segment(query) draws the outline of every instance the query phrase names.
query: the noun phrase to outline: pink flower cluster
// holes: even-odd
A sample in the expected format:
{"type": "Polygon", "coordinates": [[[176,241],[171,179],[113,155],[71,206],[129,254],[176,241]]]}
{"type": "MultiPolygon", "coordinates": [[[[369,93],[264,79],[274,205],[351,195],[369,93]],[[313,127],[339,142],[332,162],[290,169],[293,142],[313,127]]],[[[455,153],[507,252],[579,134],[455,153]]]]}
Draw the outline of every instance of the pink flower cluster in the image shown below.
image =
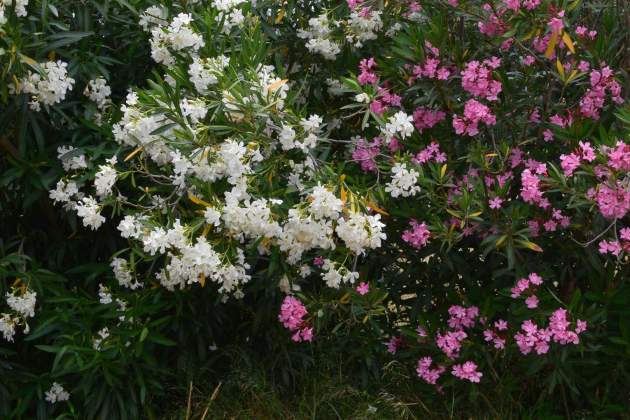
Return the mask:
{"type": "Polygon", "coordinates": [[[412,158],[412,162],[420,165],[432,161],[432,160],[438,163],[442,163],[446,162],[446,154],[440,151],[439,144],[435,142],[431,142],[429,146],[419,152],[412,158]]]}
{"type": "Polygon", "coordinates": [[[310,342],[313,338],[313,331],[312,327],[307,327],[303,319],[308,313],[305,307],[300,300],[292,296],[286,296],[281,306],[281,310],[278,317],[283,326],[293,332],[292,340],[295,342],[306,341],[310,342]]]}
{"type": "Polygon", "coordinates": [[[613,102],[621,105],[624,101],[621,95],[621,86],[613,77],[615,73],[607,66],[599,70],[593,69],[590,74],[590,82],[591,86],[580,100],[580,113],[585,117],[592,118],[598,121],[601,111],[605,104],[605,99],[608,91],[612,97],[613,102]]]}
{"type": "Polygon", "coordinates": [[[459,330],[466,328],[472,328],[475,324],[475,320],[479,315],[479,307],[473,306],[466,308],[458,305],[454,305],[449,308],[448,312],[450,316],[448,320],[448,324],[450,328],[459,330]]]}
{"type": "Polygon", "coordinates": [[[424,78],[442,80],[447,80],[451,73],[451,71],[446,67],[441,65],[441,61],[439,58],[439,50],[433,46],[429,41],[425,41],[425,47],[426,47],[428,56],[423,65],[414,65],[412,69],[412,75],[409,80],[409,84],[412,84],[417,78],[424,78]]]}
{"type": "Polygon", "coordinates": [[[553,209],[551,218],[549,220],[545,221],[532,220],[528,222],[530,233],[533,237],[539,236],[541,227],[548,232],[552,232],[556,231],[559,227],[563,228],[567,228],[570,224],[571,220],[568,216],[564,215],[561,210],[557,209],[553,209]]]}
{"type": "Polygon", "coordinates": [[[553,17],[549,20],[548,25],[552,33],[556,33],[559,34],[562,30],[564,27],[564,23],[563,19],[565,14],[564,10],[562,10],[557,13],[557,15],[553,17]]]}
{"type": "Polygon", "coordinates": [[[532,10],[540,5],[541,0],[503,0],[507,8],[517,13],[523,5],[527,10],[532,10]]]}
{"type": "Polygon", "coordinates": [[[565,176],[570,177],[572,176],[574,172],[580,165],[581,160],[586,160],[584,161],[590,162],[594,161],[596,158],[594,150],[589,142],[583,142],[579,141],[579,149],[576,151],[567,155],[563,154],[560,156],[561,164],[565,176]]]}
{"type": "Polygon", "coordinates": [[[567,313],[566,309],[558,308],[549,318],[549,326],[546,328],[539,328],[536,323],[531,320],[524,321],[521,326],[521,331],[517,333],[514,337],[518,347],[522,354],[528,354],[534,350],[538,355],[548,353],[550,346],[550,342],[555,342],[564,345],[571,343],[574,344],[579,344],[579,334],[586,330],[587,325],[585,321],[578,320],[573,331],[569,330],[570,322],[566,319],[567,313]]]}
{"type": "Polygon", "coordinates": [[[447,331],[443,336],[440,332],[436,333],[436,344],[445,354],[449,359],[456,359],[459,355],[462,346],[461,342],[469,336],[464,330],[459,330],[457,331],[447,331]]]}
{"type": "Polygon", "coordinates": [[[505,349],[506,339],[498,334],[497,331],[506,331],[508,328],[508,323],[504,320],[499,320],[494,323],[494,329],[486,329],[483,333],[485,342],[492,342],[496,349],[505,349]]]}
{"type": "Polygon", "coordinates": [[[473,99],[469,99],[464,106],[464,114],[462,118],[456,114],[454,115],[452,124],[457,134],[462,135],[474,136],[479,134],[478,124],[482,122],[487,125],[491,126],[496,124],[496,117],[487,106],[473,99]]]}
{"type": "Polygon", "coordinates": [[[403,338],[398,336],[394,336],[390,338],[390,340],[386,343],[385,343],[388,352],[392,354],[395,354],[403,343],[403,338]]]}
{"type": "Polygon", "coordinates": [[[481,378],[483,375],[482,373],[477,371],[477,366],[473,361],[468,361],[462,364],[454,365],[452,368],[452,372],[453,376],[463,380],[467,380],[474,383],[479,383],[481,378]]]}
{"type": "Polygon", "coordinates": [[[386,112],[389,106],[394,106],[401,107],[401,97],[398,95],[390,93],[388,89],[379,86],[378,91],[378,99],[371,102],[370,106],[370,110],[376,114],[381,115],[386,112]]]}
{"type": "Polygon", "coordinates": [[[446,369],[443,365],[439,365],[433,369],[431,367],[433,361],[431,357],[422,357],[418,362],[416,370],[418,376],[426,382],[432,385],[435,385],[437,381],[442,374],[446,369]]]}
{"type": "Polygon", "coordinates": [[[616,147],[612,148],[607,151],[607,155],[609,159],[608,165],[612,168],[616,170],[623,171],[630,171],[630,145],[627,144],[621,141],[617,141],[616,147]]]}
{"type": "Polygon", "coordinates": [[[543,197],[543,193],[540,189],[540,182],[539,173],[535,174],[528,168],[521,173],[521,181],[522,185],[520,195],[526,203],[535,204],[542,208],[546,208],[550,206],[549,201],[543,197]]]}
{"type": "Polygon", "coordinates": [[[583,38],[587,37],[591,40],[594,40],[597,35],[597,31],[595,30],[591,30],[589,31],[587,27],[581,26],[577,26],[575,30],[575,33],[579,36],[577,37],[583,38]]]}
{"type": "Polygon", "coordinates": [[[359,64],[360,73],[358,77],[358,82],[362,85],[371,84],[375,84],[378,80],[378,76],[372,71],[376,66],[375,60],[372,56],[371,58],[361,60],[359,64]]]}
{"type": "Polygon", "coordinates": [[[381,140],[377,137],[373,142],[369,143],[363,139],[359,139],[352,154],[352,159],[360,164],[361,169],[365,172],[376,172],[377,168],[376,163],[376,158],[380,152],[380,148],[381,140]]]}
{"type": "Polygon", "coordinates": [[[502,90],[502,86],[499,81],[492,79],[492,72],[500,66],[500,59],[496,57],[492,57],[481,62],[475,60],[467,63],[465,69],[461,72],[463,89],[475,96],[492,101],[498,100],[498,95],[502,90]]]}
{"type": "Polygon", "coordinates": [[[508,25],[502,20],[502,16],[506,11],[506,9],[500,9],[495,12],[489,4],[485,3],[483,7],[484,11],[488,13],[488,16],[485,21],[478,22],[478,28],[481,33],[489,37],[499,36],[504,34],[508,30],[508,25]]]}
{"type": "Polygon", "coordinates": [[[625,227],[620,230],[620,240],[613,240],[609,241],[605,240],[600,241],[599,246],[599,253],[604,254],[610,253],[615,256],[619,256],[623,250],[627,253],[630,253],[630,228],[625,227]]]}
{"type": "Polygon", "coordinates": [[[410,221],[411,230],[405,230],[402,235],[402,239],[416,249],[420,249],[427,245],[428,240],[430,236],[430,232],[427,227],[426,223],[419,223],[415,220],[410,221]]]}
{"type": "Polygon", "coordinates": [[[594,199],[598,205],[601,214],[608,219],[621,219],[627,214],[630,209],[630,191],[621,181],[617,181],[614,185],[610,186],[606,184],[599,184],[597,188],[591,188],[587,193],[587,198],[594,199]]]}
{"type": "Polygon", "coordinates": [[[418,107],[413,113],[413,118],[414,124],[417,130],[421,133],[424,129],[431,128],[446,118],[446,114],[442,111],[438,110],[432,110],[428,108],[422,107],[418,107]]]}
{"type": "Polygon", "coordinates": [[[530,295],[526,298],[525,302],[528,308],[532,309],[537,308],[539,302],[538,297],[534,294],[535,288],[534,286],[538,286],[542,285],[543,281],[542,277],[535,273],[530,273],[528,277],[519,279],[516,284],[511,290],[511,297],[516,299],[520,297],[523,293],[527,291],[530,295]]]}

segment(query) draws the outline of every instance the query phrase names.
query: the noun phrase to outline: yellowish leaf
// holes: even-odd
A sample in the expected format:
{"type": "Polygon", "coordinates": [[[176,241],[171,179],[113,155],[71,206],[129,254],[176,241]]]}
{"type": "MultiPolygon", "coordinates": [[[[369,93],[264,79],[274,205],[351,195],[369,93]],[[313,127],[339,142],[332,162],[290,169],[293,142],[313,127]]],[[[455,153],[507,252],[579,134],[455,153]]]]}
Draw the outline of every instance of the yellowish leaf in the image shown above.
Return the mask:
{"type": "Polygon", "coordinates": [[[575,47],[573,42],[570,36],[567,32],[563,32],[562,39],[571,53],[574,54],[575,54],[575,47]]]}
{"type": "Polygon", "coordinates": [[[496,242],[496,247],[498,248],[504,243],[507,238],[507,235],[502,235],[496,242]]]}
{"type": "Polygon", "coordinates": [[[125,157],[124,162],[126,162],[133,158],[136,155],[141,151],[143,150],[143,147],[141,146],[137,148],[125,157]]]}
{"type": "Polygon", "coordinates": [[[551,37],[548,44],[547,48],[545,52],[545,57],[547,58],[551,58],[557,44],[558,38],[558,33],[554,32],[551,37]]]}
{"type": "Polygon", "coordinates": [[[565,73],[564,68],[562,64],[558,58],[556,61],[556,68],[560,76],[563,81],[565,80],[565,73]]]}
{"type": "Polygon", "coordinates": [[[276,18],[275,23],[278,24],[282,21],[286,13],[286,10],[283,8],[282,8],[279,13],[277,17],[276,18]]]}
{"type": "Polygon", "coordinates": [[[441,167],[440,176],[442,178],[444,178],[447,168],[447,164],[445,164],[441,167]]]}
{"type": "Polygon", "coordinates": [[[446,209],[447,212],[458,219],[461,219],[462,217],[460,213],[454,210],[450,209],[446,209]]]}
{"type": "Polygon", "coordinates": [[[374,202],[370,200],[366,203],[369,208],[378,213],[384,216],[390,216],[388,215],[390,214],[381,208],[374,202]]]}
{"type": "Polygon", "coordinates": [[[481,215],[482,213],[482,211],[477,211],[479,212],[475,212],[471,214],[470,213],[470,217],[477,217],[481,215]]]}
{"type": "Polygon", "coordinates": [[[349,302],[350,298],[350,293],[348,292],[340,299],[340,303],[343,304],[347,304],[349,302]]]}
{"type": "Polygon", "coordinates": [[[283,80],[279,80],[269,85],[268,85],[267,89],[269,92],[273,92],[288,82],[288,79],[281,79],[283,80]]]}
{"type": "Polygon", "coordinates": [[[201,272],[199,276],[199,282],[202,288],[205,287],[205,279],[206,281],[205,273],[201,272]]]}
{"type": "Polygon", "coordinates": [[[189,200],[195,204],[200,205],[207,207],[211,207],[213,206],[209,203],[197,197],[189,191],[188,194],[188,196],[189,200]]]}

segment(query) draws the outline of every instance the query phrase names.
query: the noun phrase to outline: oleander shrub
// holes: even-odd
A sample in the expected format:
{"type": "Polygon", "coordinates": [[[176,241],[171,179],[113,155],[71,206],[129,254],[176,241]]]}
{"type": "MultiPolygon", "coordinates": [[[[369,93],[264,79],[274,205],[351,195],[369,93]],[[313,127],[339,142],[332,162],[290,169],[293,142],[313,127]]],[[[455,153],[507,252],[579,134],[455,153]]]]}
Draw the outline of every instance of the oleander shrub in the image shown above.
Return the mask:
{"type": "Polygon", "coordinates": [[[162,397],[194,380],[228,370],[240,349],[249,349],[283,389],[294,389],[307,380],[308,371],[339,360],[354,382],[376,388],[394,363],[434,410],[469,412],[505,404],[521,416],[620,416],[629,411],[630,294],[628,260],[630,252],[630,110],[627,104],[630,8],[622,2],[568,0],[282,1],[223,0],[74,2],[17,0],[0,3],[2,82],[2,212],[6,217],[0,275],[2,348],[0,414],[12,417],[138,418],[155,416],[164,407],[162,397]]]}

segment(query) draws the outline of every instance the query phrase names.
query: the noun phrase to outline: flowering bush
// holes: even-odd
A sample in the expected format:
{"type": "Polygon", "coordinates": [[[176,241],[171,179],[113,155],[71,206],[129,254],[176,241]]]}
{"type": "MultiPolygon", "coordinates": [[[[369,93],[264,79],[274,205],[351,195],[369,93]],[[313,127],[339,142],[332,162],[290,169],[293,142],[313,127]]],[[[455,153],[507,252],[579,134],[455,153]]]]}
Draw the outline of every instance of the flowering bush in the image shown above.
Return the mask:
{"type": "Polygon", "coordinates": [[[23,115],[24,124],[7,125],[13,134],[1,143],[13,155],[3,181],[24,201],[52,200],[75,233],[89,238],[105,238],[89,265],[66,270],[69,277],[91,272],[90,285],[74,279],[34,287],[23,273],[5,290],[0,329],[6,341],[44,339],[37,349],[53,354],[49,375],[41,380],[15,415],[28,413],[37,395],[45,412],[80,401],[91,418],[113,411],[136,414],[148,396],[160,393],[159,379],[172,354],[162,347],[200,348],[186,363],[203,363],[218,340],[225,343],[257,340],[295,352],[331,347],[373,374],[393,358],[414,373],[419,388],[436,401],[497,390],[510,395],[523,386],[526,400],[549,412],[579,408],[609,415],[627,398],[629,330],[622,321],[627,316],[630,239],[630,121],[620,43],[629,41],[612,9],[595,2],[537,0],[344,2],[200,1],[117,3],[111,23],[100,7],[82,9],[85,16],[96,15],[101,49],[131,47],[116,58],[105,53],[89,66],[90,49],[76,47],[95,32],[66,30],[62,22],[76,19],[75,11],[50,4],[26,27],[27,2],[0,6],[4,48],[3,99],[8,112],[23,115]],[[24,159],[30,133],[43,154],[59,160],[31,200],[20,168],[42,169],[24,159]],[[48,32],[35,59],[29,57],[20,33],[37,38],[38,24],[48,32]],[[106,382],[85,378],[73,389],[73,380],[88,368],[108,371],[106,382]],[[129,365],[138,370],[129,397],[120,397],[129,365]],[[41,124],[65,141],[44,146],[41,124]],[[558,388],[563,397],[550,403],[540,400],[541,390],[552,393],[558,388]],[[49,307],[57,302],[71,307],[66,317],[49,307]],[[58,33],[45,20],[50,12],[60,20],[58,33]]]}

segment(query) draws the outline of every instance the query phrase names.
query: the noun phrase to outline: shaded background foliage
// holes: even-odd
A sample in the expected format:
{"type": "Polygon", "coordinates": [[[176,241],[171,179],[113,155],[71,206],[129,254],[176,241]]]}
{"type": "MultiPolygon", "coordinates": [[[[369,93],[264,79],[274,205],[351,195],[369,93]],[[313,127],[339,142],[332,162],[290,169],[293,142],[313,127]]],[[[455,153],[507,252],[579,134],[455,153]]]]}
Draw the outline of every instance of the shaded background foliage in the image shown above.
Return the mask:
{"type": "MultiPolygon", "coordinates": [[[[129,86],[144,86],[155,66],[149,55],[148,36],[137,29],[138,13],[152,3],[147,1],[35,1],[19,33],[5,33],[0,40],[0,218],[0,296],[18,279],[28,279],[43,309],[32,322],[32,333],[13,344],[0,342],[0,377],[12,379],[0,381],[0,417],[49,418],[55,414],[41,397],[56,377],[74,377],[81,405],[71,406],[66,418],[133,418],[157,416],[165,410],[164,395],[176,395],[184,400],[191,379],[212,390],[225,377],[227,392],[237,396],[271,389],[298,394],[324,378],[312,374],[320,370],[344,377],[349,383],[375,393],[374,405],[387,406],[387,398],[377,392],[389,390],[407,403],[418,404],[418,397],[431,415],[445,410],[484,413],[490,399],[498,417],[527,412],[533,417],[553,413],[617,417],[628,412],[630,373],[630,290],[627,260],[622,267],[605,265],[592,251],[572,244],[539,243],[546,251],[534,265],[546,268],[561,285],[561,299],[588,316],[591,327],[583,357],[567,359],[568,350],[557,353],[557,360],[543,366],[517,357],[495,361],[497,371],[515,370],[513,375],[500,378],[496,387],[426,399],[434,390],[414,380],[412,367],[389,363],[381,338],[383,325],[394,332],[401,323],[413,325],[429,314],[439,320],[429,309],[459,299],[450,282],[457,282],[479,306],[492,305],[480,286],[503,289],[511,285],[504,254],[488,253],[474,241],[461,243],[445,255],[429,257],[440,249],[426,248],[417,257],[428,259],[426,264],[399,261],[399,251],[393,247],[365,262],[364,276],[380,280],[389,294],[374,295],[374,307],[385,306],[396,310],[374,312],[368,324],[363,324],[364,306],[357,302],[341,302],[322,287],[308,291],[327,309],[317,321],[324,334],[310,347],[292,345],[276,320],[281,295],[263,282],[276,274],[264,260],[256,266],[255,280],[262,283],[241,301],[220,305],[211,289],[169,292],[156,288],[131,296],[129,316],[148,321],[140,326],[119,327],[120,344],[103,353],[92,349],[91,337],[108,320],[116,319],[117,313],[94,304],[99,281],[110,276],[108,261],[112,254],[124,246],[111,224],[94,233],[80,227],[75,215],[53,207],[47,193],[63,172],[57,157],[57,146],[71,144],[96,157],[112,151],[111,128],[90,122],[95,109],[82,95],[83,86],[97,74],[109,79],[114,105],[124,98],[129,86]],[[9,82],[28,67],[29,58],[38,62],[55,56],[67,61],[76,85],[69,98],[42,113],[29,112],[25,97],[8,95],[9,82]],[[124,336],[138,338],[130,348],[123,343],[124,336]],[[417,296],[411,305],[408,296],[417,296]]],[[[595,50],[603,61],[621,69],[630,67],[629,8],[627,2],[589,1],[584,6],[585,21],[603,30],[595,50]]],[[[263,17],[262,21],[279,21],[276,25],[263,25],[264,33],[277,47],[278,62],[299,63],[306,68],[319,60],[292,46],[301,41],[291,34],[316,14],[310,6],[289,1],[284,7],[285,19],[263,17]]],[[[309,94],[309,110],[341,107],[325,93],[325,80],[309,75],[315,88],[309,94]]],[[[389,207],[391,232],[403,232],[414,209],[389,207]]],[[[630,126],[610,116],[601,121],[604,132],[627,137],[630,126]]],[[[356,69],[360,57],[347,52],[333,64],[356,69]]],[[[410,413],[393,411],[391,415],[405,417],[410,413]]],[[[353,169],[339,168],[339,172],[352,174],[353,169]]]]}

